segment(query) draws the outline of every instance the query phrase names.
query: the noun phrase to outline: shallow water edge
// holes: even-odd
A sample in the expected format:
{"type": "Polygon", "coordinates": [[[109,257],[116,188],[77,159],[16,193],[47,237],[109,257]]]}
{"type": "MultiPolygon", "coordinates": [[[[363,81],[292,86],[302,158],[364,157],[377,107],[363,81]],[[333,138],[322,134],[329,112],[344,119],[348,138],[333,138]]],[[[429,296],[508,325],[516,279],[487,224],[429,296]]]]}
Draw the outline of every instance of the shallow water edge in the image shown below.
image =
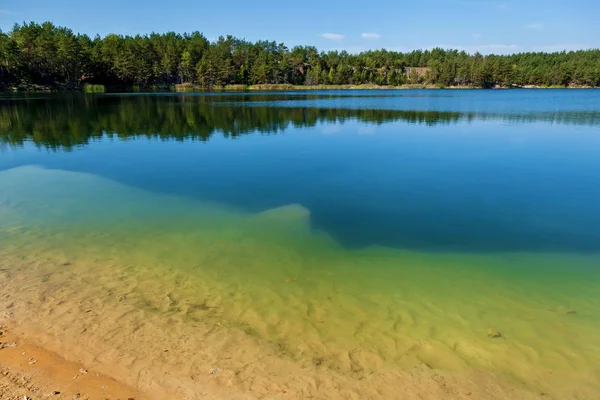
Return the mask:
{"type": "Polygon", "coordinates": [[[592,398],[599,392],[600,341],[598,337],[598,258],[595,254],[521,253],[428,253],[372,246],[364,249],[347,249],[309,224],[310,211],[298,204],[252,214],[226,206],[132,188],[89,174],[24,167],[0,172],[0,228],[3,305],[10,321],[55,351],[67,342],[73,350],[72,357],[99,368],[104,373],[126,377],[126,383],[143,389],[195,391],[198,382],[213,382],[220,390],[246,392],[260,398],[276,392],[285,398],[300,398],[309,393],[318,398],[398,398],[398,388],[432,398],[464,398],[469,391],[491,399],[518,392],[518,398],[535,398],[541,391],[557,398],[592,398]]]}

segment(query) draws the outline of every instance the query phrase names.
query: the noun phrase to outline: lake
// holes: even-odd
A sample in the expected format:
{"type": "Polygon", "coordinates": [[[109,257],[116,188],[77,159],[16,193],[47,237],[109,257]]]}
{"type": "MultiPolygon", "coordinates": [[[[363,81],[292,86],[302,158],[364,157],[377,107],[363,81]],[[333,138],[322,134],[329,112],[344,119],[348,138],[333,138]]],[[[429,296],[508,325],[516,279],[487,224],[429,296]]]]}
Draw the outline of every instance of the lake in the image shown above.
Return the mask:
{"type": "Polygon", "coordinates": [[[600,90],[412,90],[255,93],[1,95],[0,105],[0,304],[17,326],[45,346],[145,391],[203,399],[200,388],[215,398],[504,398],[600,399],[600,90]]]}

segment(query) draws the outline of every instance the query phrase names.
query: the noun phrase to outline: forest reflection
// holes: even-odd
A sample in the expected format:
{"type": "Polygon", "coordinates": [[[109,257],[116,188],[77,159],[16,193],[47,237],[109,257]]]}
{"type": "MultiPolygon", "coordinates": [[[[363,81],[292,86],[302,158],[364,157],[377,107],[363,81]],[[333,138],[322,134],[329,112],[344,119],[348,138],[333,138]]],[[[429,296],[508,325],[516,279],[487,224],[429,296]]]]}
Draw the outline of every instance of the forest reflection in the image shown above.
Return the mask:
{"type": "Polygon", "coordinates": [[[88,96],[72,94],[63,96],[29,95],[0,98],[0,143],[13,146],[20,146],[27,142],[51,149],[66,149],[87,144],[92,140],[106,137],[121,138],[144,137],[168,140],[185,140],[208,141],[214,134],[230,138],[252,133],[267,134],[277,134],[291,127],[313,127],[320,124],[343,123],[348,121],[375,124],[397,123],[435,125],[491,120],[528,123],[539,122],[584,125],[600,125],[600,112],[549,112],[501,114],[497,113],[345,108],[332,107],[325,102],[319,107],[301,107],[302,100],[322,100],[345,97],[342,95],[305,94],[301,95],[281,94],[244,94],[185,96],[161,95],[120,95],[88,96]]]}

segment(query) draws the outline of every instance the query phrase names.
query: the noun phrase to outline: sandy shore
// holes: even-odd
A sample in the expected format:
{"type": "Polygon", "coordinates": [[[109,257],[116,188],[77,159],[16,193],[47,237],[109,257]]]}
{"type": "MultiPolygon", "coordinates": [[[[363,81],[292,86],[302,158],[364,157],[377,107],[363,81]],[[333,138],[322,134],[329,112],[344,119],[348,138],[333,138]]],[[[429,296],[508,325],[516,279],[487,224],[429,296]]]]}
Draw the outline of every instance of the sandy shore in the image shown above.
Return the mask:
{"type": "Polygon", "coordinates": [[[38,346],[30,341],[23,335],[19,335],[7,327],[1,325],[0,330],[0,399],[7,400],[66,399],[105,400],[142,400],[148,397],[118,381],[99,373],[86,369],[83,365],[68,361],[56,353],[38,346]]]}

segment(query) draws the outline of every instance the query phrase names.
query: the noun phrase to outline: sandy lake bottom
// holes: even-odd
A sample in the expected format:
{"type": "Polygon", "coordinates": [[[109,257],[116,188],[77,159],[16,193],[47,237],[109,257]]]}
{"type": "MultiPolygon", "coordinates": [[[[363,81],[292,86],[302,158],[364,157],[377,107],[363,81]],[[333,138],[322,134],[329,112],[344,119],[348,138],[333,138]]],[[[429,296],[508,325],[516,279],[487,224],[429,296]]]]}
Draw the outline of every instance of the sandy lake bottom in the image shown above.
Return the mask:
{"type": "Polygon", "coordinates": [[[0,172],[0,319],[27,333],[36,343],[161,399],[176,393],[189,398],[458,398],[515,398],[600,399],[600,268],[600,256],[587,254],[549,253],[476,253],[420,252],[375,246],[359,249],[346,249],[325,233],[311,229],[310,211],[298,203],[251,214],[225,206],[133,188],[95,175],[25,166],[0,172]]]}

